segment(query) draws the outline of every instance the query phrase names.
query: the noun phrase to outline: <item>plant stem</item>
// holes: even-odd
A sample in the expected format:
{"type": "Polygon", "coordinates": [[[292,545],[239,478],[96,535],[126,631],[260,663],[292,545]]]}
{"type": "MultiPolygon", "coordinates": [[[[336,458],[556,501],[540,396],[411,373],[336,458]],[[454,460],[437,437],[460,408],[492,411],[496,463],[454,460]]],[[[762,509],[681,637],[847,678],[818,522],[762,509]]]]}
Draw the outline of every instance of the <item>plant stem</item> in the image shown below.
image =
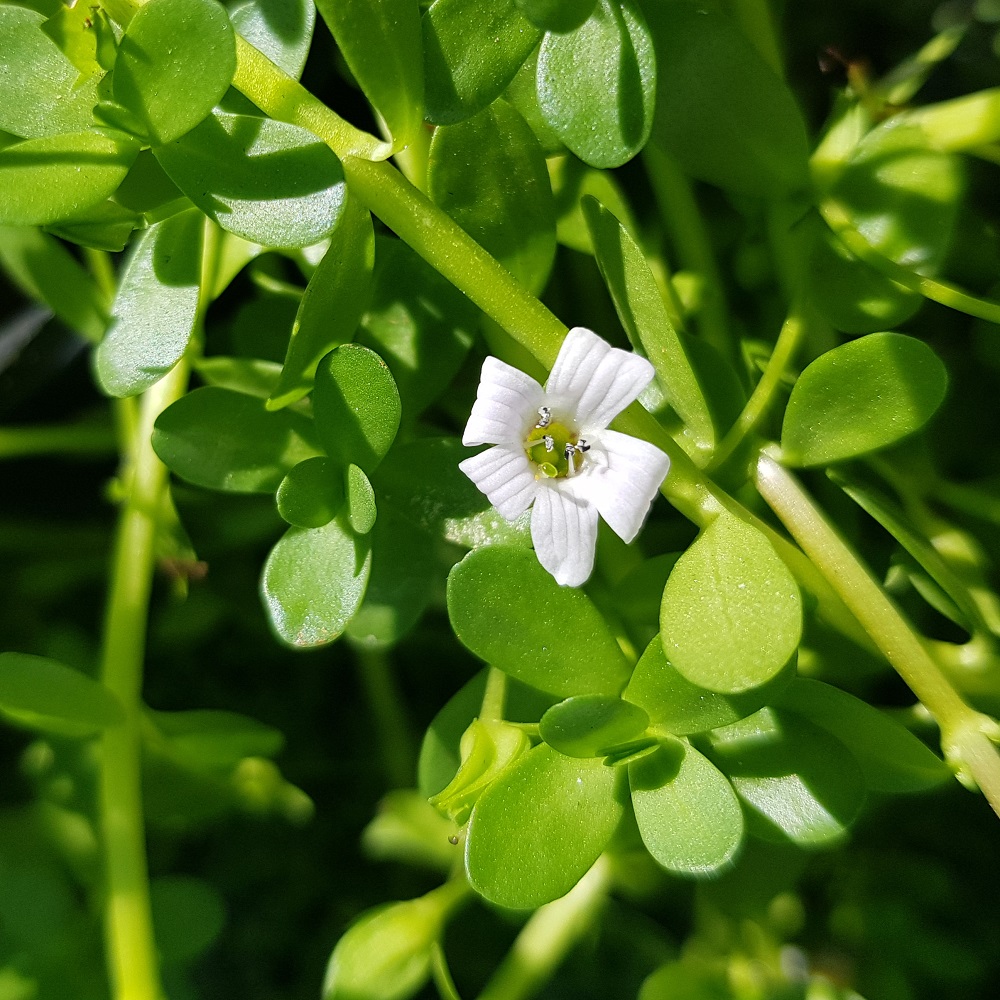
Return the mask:
{"type": "Polygon", "coordinates": [[[489,667],[486,684],[479,714],[480,719],[488,721],[499,722],[503,720],[506,700],[507,686],[507,675],[496,667],[489,667]]]}
{"type": "Polygon", "coordinates": [[[403,711],[401,697],[393,675],[391,663],[387,653],[380,649],[358,647],[356,651],[358,670],[365,688],[375,725],[379,745],[388,781],[392,787],[401,788],[411,787],[413,781],[412,762],[413,757],[409,737],[409,726],[403,711]]]}
{"type": "Polygon", "coordinates": [[[589,928],[604,902],[610,883],[610,865],[603,855],[568,894],[538,909],[523,927],[507,956],[480,996],[478,1000],[524,1000],[533,995],[555,972],[570,950],[589,928]]]}
{"type": "Polygon", "coordinates": [[[133,445],[131,467],[126,470],[126,494],[118,526],[103,641],[101,680],[123,705],[125,723],[107,730],[102,741],[100,804],[106,874],[105,932],[109,971],[114,1000],[162,1000],[150,908],[141,791],[140,750],[141,691],[148,608],[154,570],[157,521],[166,482],[166,470],[153,451],[150,439],[154,420],[164,408],[184,393],[188,371],[184,361],[144,394],[133,445]]]}
{"type": "Polygon", "coordinates": [[[114,454],[116,450],[116,437],[112,427],[82,424],[63,426],[43,426],[0,428],[0,460],[49,454],[59,454],[78,457],[103,456],[114,454]]]}

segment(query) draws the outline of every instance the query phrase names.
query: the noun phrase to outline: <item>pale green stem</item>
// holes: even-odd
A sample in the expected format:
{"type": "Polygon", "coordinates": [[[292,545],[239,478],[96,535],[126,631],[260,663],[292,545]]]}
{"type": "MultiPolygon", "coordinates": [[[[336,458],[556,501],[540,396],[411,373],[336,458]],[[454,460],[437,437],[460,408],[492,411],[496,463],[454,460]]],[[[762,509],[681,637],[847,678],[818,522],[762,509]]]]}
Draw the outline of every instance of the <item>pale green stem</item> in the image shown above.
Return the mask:
{"type": "Polygon", "coordinates": [[[507,675],[496,667],[490,667],[488,672],[486,685],[479,715],[480,720],[499,722],[503,720],[504,716],[507,688],[507,675]]]}
{"type": "Polygon", "coordinates": [[[603,855],[568,894],[539,908],[523,927],[506,958],[481,994],[478,1000],[525,1000],[534,995],[555,972],[573,947],[589,929],[605,901],[610,884],[610,864],[603,855]]]}
{"type": "Polygon", "coordinates": [[[103,456],[116,453],[116,437],[112,428],[99,426],[45,426],[0,428],[0,460],[29,456],[56,454],[72,456],[103,456]]]}
{"type": "Polygon", "coordinates": [[[359,647],[355,650],[359,672],[373,716],[377,738],[388,780],[393,787],[401,788],[410,787],[413,781],[412,766],[412,749],[409,739],[409,726],[402,708],[403,701],[393,675],[391,662],[387,653],[380,649],[359,647]]]}
{"type": "Polygon", "coordinates": [[[183,362],[144,394],[136,430],[131,468],[127,471],[123,504],[115,545],[101,661],[101,681],[116,696],[125,713],[125,723],[108,729],[102,739],[102,762],[100,780],[100,805],[106,880],[105,931],[110,979],[115,1000],[162,1000],[150,907],[141,791],[140,752],[141,695],[148,608],[154,570],[157,521],[166,482],[166,470],[153,451],[150,441],[154,420],[164,408],[183,394],[187,378],[187,368],[183,362]]]}

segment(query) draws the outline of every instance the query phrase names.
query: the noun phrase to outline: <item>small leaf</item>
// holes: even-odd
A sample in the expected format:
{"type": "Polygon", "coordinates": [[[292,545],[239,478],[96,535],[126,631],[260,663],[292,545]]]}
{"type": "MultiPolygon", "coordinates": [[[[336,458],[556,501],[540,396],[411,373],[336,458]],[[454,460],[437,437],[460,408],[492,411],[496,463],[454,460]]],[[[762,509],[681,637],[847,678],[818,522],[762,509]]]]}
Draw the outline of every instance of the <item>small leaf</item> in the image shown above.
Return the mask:
{"type": "Polygon", "coordinates": [[[86,247],[113,253],[121,252],[127,244],[133,231],[145,227],[145,221],[141,216],[111,200],[99,203],[67,219],[47,227],[48,231],[67,241],[86,247]]]}
{"type": "Polygon", "coordinates": [[[194,390],[167,408],[156,421],[152,438],[154,450],[171,470],[188,481],[208,488],[240,493],[273,492],[294,465],[317,454],[318,450],[312,443],[312,425],[300,415],[288,410],[269,413],[261,399],[226,389],[209,386],[194,390]]]}
{"type": "Polygon", "coordinates": [[[118,701],[108,689],[89,677],[56,661],[37,656],[12,652],[0,653],[0,715],[16,725],[57,735],[76,737],[91,736],[110,726],[124,722],[124,714],[118,701]]]}
{"type": "Polygon", "coordinates": [[[271,395],[280,375],[281,367],[278,363],[254,358],[218,356],[196,359],[194,366],[200,378],[208,385],[232,390],[244,394],[266,399],[271,395]]]}
{"type": "Polygon", "coordinates": [[[528,550],[498,546],[473,550],[450,572],[447,589],[448,610],[453,629],[462,643],[480,658],[520,680],[549,693],[566,697],[585,694],[619,695],[629,676],[629,665],[599,612],[583,592],[559,586],[528,550]]]}
{"type": "Polygon", "coordinates": [[[517,0],[518,6],[523,14],[539,28],[545,31],[560,32],[571,32],[582,24],[592,13],[597,0],[517,0]]]}
{"type": "Polygon", "coordinates": [[[323,457],[314,457],[299,463],[286,474],[277,489],[276,500],[279,513],[285,521],[294,526],[306,528],[318,528],[330,522],[343,506],[345,495],[342,473],[338,466],[323,457]]]}
{"type": "Polygon", "coordinates": [[[423,40],[418,5],[412,0],[318,0],[318,7],[354,77],[373,107],[382,118],[393,140],[392,149],[398,150],[409,146],[423,127],[423,40]]]}
{"type": "Polygon", "coordinates": [[[454,124],[470,117],[490,104],[502,93],[538,42],[542,33],[519,13],[514,0],[435,0],[422,18],[426,96],[426,116],[431,122],[441,125],[454,124]]]}
{"type": "Polygon", "coordinates": [[[515,909],[532,909],[565,895],[590,869],[607,845],[624,812],[616,791],[616,771],[597,760],[582,760],[564,756],[542,744],[523,755],[485,791],[476,804],[469,823],[466,848],[466,867],[471,886],[491,903],[515,909]]]}
{"type": "Polygon", "coordinates": [[[261,591],[266,611],[277,636],[290,647],[305,649],[327,644],[338,638],[360,606],[369,576],[371,557],[369,540],[346,529],[338,518],[324,526],[314,529],[290,528],[274,547],[265,562],[261,583],[261,591]]]}
{"type": "Polygon", "coordinates": [[[297,80],[301,75],[311,46],[315,22],[316,10],[311,0],[244,0],[230,9],[230,18],[237,33],[258,49],[287,74],[297,80]]]}
{"type": "Polygon", "coordinates": [[[538,57],[538,95],[543,116],[567,147],[585,162],[600,168],[617,167],[635,156],[647,142],[652,128],[657,74],[653,42],[641,10],[630,0],[599,0],[595,10],[581,26],[567,34],[547,33],[538,57]]]}
{"type": "Polygon", "coordinates": [[[856,759],[869,788],[886,792],[917,792],[938,786],[950,778],[951,773],[947,765],[911,733],[888,716],[852,695],[816,680],[797,678],[778,698],[776,704],[807,719],[830,733],[843,743],[856,759]]]}
{"type": "Polygon", "coordinates": [[[549,158],[547,163],[556,204],[557,218],[557,239],[560,244],[583,253],[594,255],[595,250],[587,222],[582,209],[582,203],[589,196],[595,200],[622,225],[633,238],[639,230],[624,195],[611,172],[589,167],[573,156],[549,158]]]}
{"type": "Polygon", "coordinates": [[[194,710],[173,712],[148,711],[150,718],[171,757],[181,762],[188,768],[198,771],[227,773],[247,757],[274,757],[284,746],[284,738],[279,731],[256,720],[233,712],[212,710],[194,710]]]}
{"type": "Polygon", "coordinates": [[[347,516],[353,530],[361,535],[367,535],[373,528],[376,522],[377,512],[375,494],[370,482],[362,469],[351,463],[347,468],[346,483],[346,491],[348,512],[347,516]]]}
{"type": "Polygon", "coordinates": [[[371,292],[375,245],[371,214],[355,199],[349,198],[326,252],[311,276],[298,308],[279,383],[268,403],[269,408],[278,409],[295,401],[310,392],[319,360],[336,347],[350,341],[368,304],[371,292]]]}
{"type": "Polygon", "coordinates": [[[214,0],[157,0],[139,7],[120,42],[112,76],[112,93],[115,105],[103,112],[113,125],[129,129],[153,146],[172,142],[192,129],[207,116],[229,87],[236,69],[236,54],[234,33],[225,9],[214,0]]]}
{"type": "Polygon", "coordinates": [[[727,513],[720,515],[678,560],[664,589],[660,620],[662,644],[667,658],[689,682],[723,694],[737,694],[762,685],[776,677],[794,654],[801,636],[802,612],[800,592],[791,574],[761,531],[727,513]]]}
{"type": "Polygon", "coordinates": [[[225,229],[249,241],[272,247],[306,247],[321,242],[336,228],[347,194],[341,164],[331,149],[304,128],[271,119],[216,111],[179,140],[156,148],[154,154],[168,176],[195,204],[225,229]]]}
{"type": "Polygon", "coordinates": [[[208,950],[221,934],[226,922],[225,906],[219,892],[207,882],[190,876],[162,876],[150,881],[150,902],[159,959],[166,968],[190,963],[208,950]]]}
{"type": "Polygon", "coordinates": [[[612,752],[619,744],[626,743],[642,735],[650,720],[642,709],[626,701],[602,695],[582,695],[569,698],[549,708],[538,725],[542,739],[560,753],[573,757],[602,757],[612,752]]]}
{"type": "Polygon", "coordinates": [[[361,345],[346,344],[329,353],[322,361],[316,373],[313,402],[317,431],[329,456],[343,466],[354,464],[367,472],[374,470],[391,446],[399,426],[401,410],[398,393],[388,368],[378,355],[361,345]]]}
{"type": "Polygon", "coordinates": [[[125,177],[139,150],[135,141],[119,133],[112,136],[94,131],[86,131],[25,140],[0,149],[0,225],[23,226],[52,224],[71,217],[103,201],[112,194],[125,177]]]}
{"type": "Polygon", "coordinates": [[[948,372],[933,351],[920,340],[895,333],[875,333],[832,349],[815,360],[802,372],[791,393],[782,428],[783,461],[800,466],[826,465],[892,445],[921,428],[933,416],[945,397],[948,372]]]}
{"type": "Polygon", "coordinates": [[[203,215],[193,208],[149,227],[138,239],[120,281],[112,312],[112,320],[107,333],[96,352],[95,362],[98,381],[102,389],[112,397],[136,396],[158,381],[179,361],[187,347],[198,317],[204,223],[203,215]]]}
{"type": "Polygon", "coordinates": [[[732,785],[708,759],[685,742],[680,748],[681,760],[677,764],[672,747],[662,747],[655,753],[628,765],[633,807],[643,842],[656,862],[669,871],[692,875],[712,874],[732,862],[742,842],[744,829],[743,814],[732,785]],[[666,755],[669,765],[666,769],[658,758],[666,755]]]}

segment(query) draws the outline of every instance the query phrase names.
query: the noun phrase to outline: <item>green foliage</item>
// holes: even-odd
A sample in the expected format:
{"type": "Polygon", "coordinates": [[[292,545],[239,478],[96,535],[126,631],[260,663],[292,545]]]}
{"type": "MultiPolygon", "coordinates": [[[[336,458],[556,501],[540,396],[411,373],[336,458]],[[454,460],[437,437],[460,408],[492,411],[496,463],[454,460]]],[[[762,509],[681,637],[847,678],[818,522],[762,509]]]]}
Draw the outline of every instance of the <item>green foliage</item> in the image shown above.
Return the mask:
{"type": "Polygon", "coordinates": [[[308,0],[243,0],[229,8],[230,19],[236,32],[264,54],[289,75],[297,79],[301,76],[312,42],[317,8],[308,0]]]}

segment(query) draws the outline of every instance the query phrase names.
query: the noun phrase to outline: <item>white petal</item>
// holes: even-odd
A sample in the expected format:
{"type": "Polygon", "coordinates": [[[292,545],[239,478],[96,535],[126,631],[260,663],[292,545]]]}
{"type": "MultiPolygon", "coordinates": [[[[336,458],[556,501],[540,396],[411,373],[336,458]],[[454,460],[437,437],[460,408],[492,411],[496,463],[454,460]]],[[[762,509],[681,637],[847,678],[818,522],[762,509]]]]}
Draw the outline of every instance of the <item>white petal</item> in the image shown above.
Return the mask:
{"type": "Polygon", "coordinates": [[[603,429],[627,406],[634,401],[653,378],[654,370],[650,363],[636,354],[612,347],[589,329],[575,327],[567,334],[546,384],[546,395],[551,398],[554,405],[568,411],[569,418],[583,431],[603,429]]]}
{"type": "MultiPolygon", "coordinates": [[[[539,484],[531,519],[531,535],[539,562],[562,586],[580,586],[590,577],[594,563],[597,533],[597,511],[594,506],[553,485],[539,484]]],[[[572,623],[567,623],[567,628],[572,628],[572,623]]]]}
{"type": "Polygon", "coordinates": [[[538,419],[538,408],[542,404],[544,393],[542,387],[530,376],[493,357],[487,357],[483,364],[477,397],[463,436],[463,445],[472,446],[488,443],[495,444],[521,442],[528,430],[538,419]]]}
{"type": "Polygon", "coordinates": [[[637,535],[670,465],[668,456],[655,446],[642,440],[610,430],[603,430],[591,449],[592,461],[603,463],[590,474],[573,479],[573,492],[593,503],[609,526],[626,542],[631,542],[637,535]]]}
{"type": "Polygon", "coordinates": [[[521,446],[498,445],[459,463],[459,467],[488,498],[491,504],[509,521],[513,521],[531,505],[537,490],[533,468],[521,446]]]}

